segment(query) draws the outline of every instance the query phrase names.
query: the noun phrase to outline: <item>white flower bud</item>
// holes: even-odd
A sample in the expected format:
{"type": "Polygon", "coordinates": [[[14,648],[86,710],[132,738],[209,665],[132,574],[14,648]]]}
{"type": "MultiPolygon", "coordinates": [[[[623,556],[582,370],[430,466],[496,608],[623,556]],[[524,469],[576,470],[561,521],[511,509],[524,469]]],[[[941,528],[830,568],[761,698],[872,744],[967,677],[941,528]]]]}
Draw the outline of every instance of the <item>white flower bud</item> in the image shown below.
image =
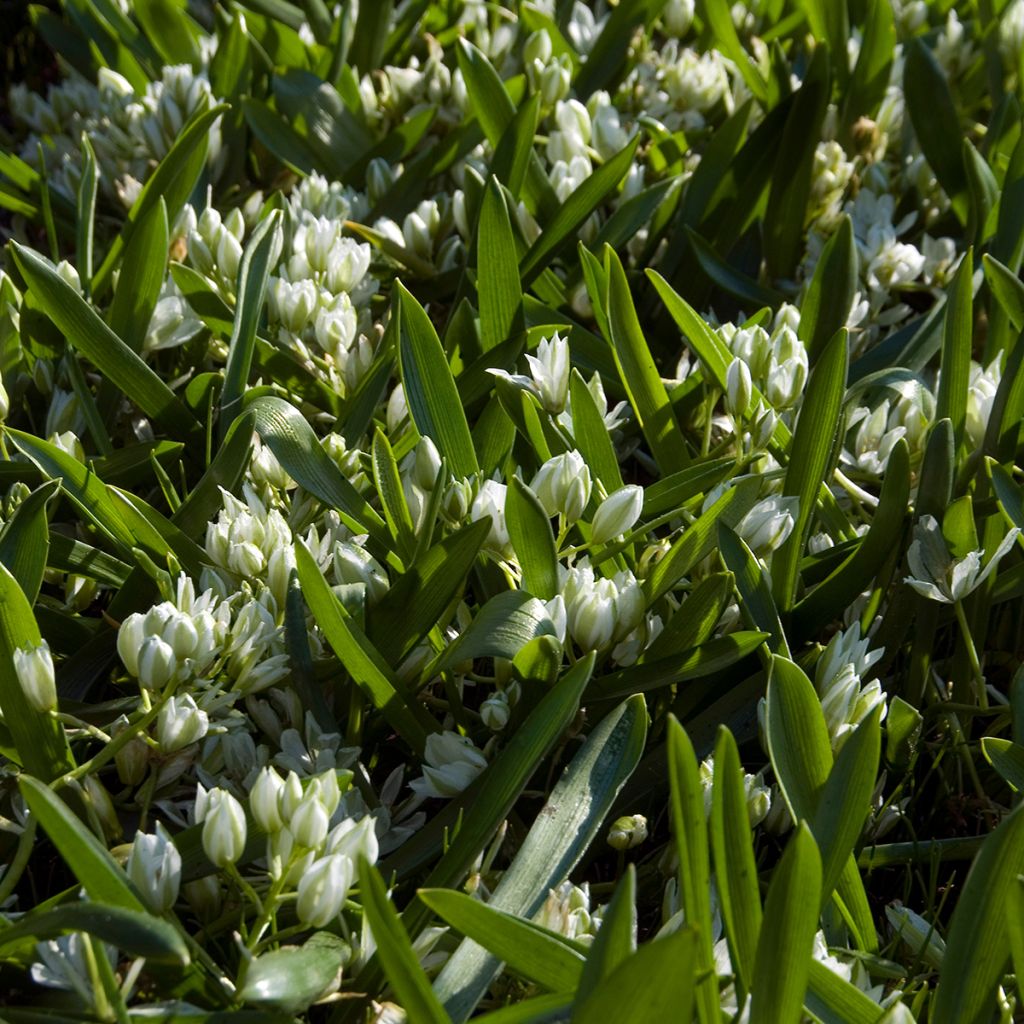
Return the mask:
{"type": "Polygon", "coordinates": [[[207,805],[203,822],[202,837],[203,848],[209,860],[220,869],[237,861],[245,847],[247,829],[244,811],[239,802],[226,790],[214,789],[207,796],[207,805]]]}
{"type": "Polygon", "coordinates": [[[3,422],[7,418],[9,411],[9,399],[8,394],[1,378],[0,380],[0,422],[3,422]]]}
{"type": "Polygon", "coordinates": [[[644,495],[643,488],[637,485],[626,485],[613,493],[601,503],[594,516],[592,527],[591,543],[600,544],[621,536],[630,530],[638,519],[642,511],[644,495]]]}
{"type": "Polygon", "coordinates": [[[470,514],[473,521],[478,521],[489,515],[491,519],[491,529],[484,543],[486,547],[500,554],[506,554],[511,546],[505,518],[505,508],[507,489],[505,485],[492,480],[485,480],[473,502],[470,514]]]}
{"type": "Polygon", "coordinates": [[[376,863],[379,852],[379,843],[376,835],[374,818],[368,815],[358,821],[347,819],[341,822],[329,833],[325,847],[326,854],[342,854],[354,863],[361,854],[371,864],[376,863]]]}
{"type": "Polygon", "coordinates": [[[329,816],[315,789],[312,787],[289,820],[289,829],[298,845],[310,849],[318,849],[325,841],[329,828],[329,816]]]}
{"type": "Polygon", "coordinates": [[[207,713],[199,708],[193,698],[188,694],[179,696],[172,696],[161,709],[158,716],[156,730],[158,743],[163,754],[172,753],[202,739],[207,733],[209,726],[209,719],[207,713]]]}
{"type": "Polygon", "coordinates": [[[565,409],[568,393],[571,364],[568,340],[561,337],[557,331],[550,339],[542,339],[537,347],[536,355],[528,354],[526,358],[530,369],[534,387],[545,409],[554,414],[558,414],[565,409]]]}
{"type": "Polygon", "coordinates": [[[279,796],[281,814],[284,821],[288,822],[301,804],[304,796],[303,788],[298,775],[293,771],[289,771],[279,796]]]}
{"type": "Polygon", "coordinates": [[[298,883],[296,913],[302,923],[313,928],[324,928],[337,917],[344,903],[353,880],[354,869],[352,861],[340,854],[332,854],[318,860],[303,874],[298,883]]]}
{"type": "Polygon", "coordinates": [[[592,484],[589,468],[578,451],[573,450],[550,459],[541,466],[530,485],[549,517],[560,513],[568,523],[574,523],[580,518],[590,499],[592,484]]]}
{"type": "Polygon", "coordinates": [[[389,579],[377,560],[365,549],[348,541],[341,541],[335,544],[333,553],[335,574],[339,584],[363,584],[366,589],[366,598],[369,604],[374,604],[386,594],[389,588],[389,579]]]}
{"type": "Polygon", "coordinates": [[[752,383],[749,369],[743,360],[737,357],[732,360],[727,370],[725,402],[727,412],[737,421],[744,418],[752,397],[752,383]]]}
{"type": "Polygon", "coordinates": [[[249,793],[249,808],[253,818],[259,827],[269,834],[274,834],[282,828],[284,823],[282,818],[280,805],[282,793],[286,783],[272,767],[266,766],[259,773],[249,793]]]}
{"type": "Polygon", "coordinates": [[[150,909],[156,913],[162,913],[171,909],[177,899],[181,880],[182,858],[162,824],[157,822],[155,834],[136,833],[126,865],[126,871],[130,879],[143,896],[150,909]]]}
{"type": "Polygon", "coordinates": [[[14,669],[26,700],[33,709],[40,712],[50,712],[57,708],[57,698],[54,668],[49,645],[44,639],[39,645],[19,648],[13,652],[14,669]]]}
{"type": "Polygon", "coordinates": [[[178,666],[172,647],[159,637],[152,635],[144,639],[138,653],[137,670],[137,677],[141,686],[149,690],[160,690],[173,678],[178,666]]]}
{"type": "Polygon", "coordinates": [[[607,839],[608,844],[616,850],[623,851],[634,848],[644,842],[648,836],[648,825],[646,817],[638,814],[618,818],[611,826],[607,839]]]}
{"type": "Polygon", "coordinates": [[[474,779],[486,768],[487,762],[482,752],[475,747],[469,739],[451,731],[432,733],[427,738],[424,756],[423,777],[410,781],[410,787],[417,793],[423,796],[449,798],[457,795],[469,786],[474,779]]]}
{"type": "Polygon", "coordinates": [[[482,702],[480,709],[480,714],[485,726],[495,732],[501,731],[507,725],[511,712],[508,698],[505,693],[499,691],[482,702]]]}
{"type": "Polygon", "coordinates": [[[615,632],[616,622],[615,618],[617,589],[613,581],[608,579],[598,579],[590,586],[583,587],[573,598],[568,610],[570,627],[572,635],[581,648],[586,651],[600,650],[610,642],[615,632]]]}
{"type": "Polygon", "coordinates": [[[414,451],[413,472],[414,482],[423,490],[429,492],[434,488],[442,465],[441,456],[433,440],[427,436],[422,436],[414,451]]]}
{"type": "Polygon", "coordinates": [[[794,526],[799,504],[798,498],[773,495],[754,506],[737,524],[736,531],[757,557],[765,557],[784,543],[792,531],[794,526]]]}

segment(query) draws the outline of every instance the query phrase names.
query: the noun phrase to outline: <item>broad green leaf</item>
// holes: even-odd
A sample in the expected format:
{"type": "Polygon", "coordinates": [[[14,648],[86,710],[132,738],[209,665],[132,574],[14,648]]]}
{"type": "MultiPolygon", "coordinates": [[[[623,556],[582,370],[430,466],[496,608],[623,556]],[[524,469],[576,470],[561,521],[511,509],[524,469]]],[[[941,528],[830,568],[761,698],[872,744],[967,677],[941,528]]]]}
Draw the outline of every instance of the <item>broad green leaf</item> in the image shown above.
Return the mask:
{"type": "Polygon", "coordinates": [[[606,907],[598,934],[589,946],[584,967],[576,988],[576,1003],[581,1006],[618,967],[636,952],[637,941],[636,878],[635,865],[629,864],[624,875],[617,883],[611,900],[606,907]]]}
{"type": "Polygon", "coordinates": [[[70,809],[47,785],[32,776],[23,774],[19,778],[19,787],[26,803],[68,866],[74,873],[92,901],[144,914],[146,909],[126,875],[107,850],[70,809]]]}
{"type": "Polygon", "coordinates": [[[1009,964],[1010,950],[1004,910],[1010,899],[1010,891],[1024,871],[1024,814],[1018,805],[987,838],[973,863],[962,888],[950,923],[942,965],[930,1019],[935,1024],[982,1024],[990,1019],[997,988],[1009,964]]]}
{"type": "Polygon", "coordinates": [[[733,595],[733,576],[729,573],[714,573],[705,577],[697,583],[658,635],[640,654],[637,663],[655,662],[698,646],[711,638],[713,632],[733,595]]]}
{"type": "Polygon", "coordinates": [[[522,332],[525,328],[515,242],[504,197],[496,180],[492,178],[484,191],[477,240],[477,286],[480,310],[481,344],[485,352],[515,334],[522,332]]]}
{"type": "Polygon", "coordinates": [[[783,490],[784,496],[797,496],[799,503],[795,525],[789,537],[772,556],[773,597],[781,613],[788,613],[795,603],[798,581],[798,566],[814,521],[816,500],[833,458],[840,425],[848,364],[847,332],[842,328],[827,345],[811,374],[795,428],[783,490]]]}
{"type": "Polygon", "coordinates": [[[945,75],[936,57],[921,37],[914,37],[905,48],[903,85],[908,114],[921,149],[939,183],[950,198],[954,210],[963,221],[967,219],[967,181],[960,147],[963,136],[958,112],[945,75]]]}
{"type": "Polygon", "coordinates": [[[711,840],[723,923],[735,972],[743,990],[748,991],[755,977],[755,962],[762,925],[762,912],[743,774],[734,738],[726,727],[720,726],[715,746],[711,822],[711,840]]]}
{"type": "Polygon", "coordinates": [[[879,1018],[879,1005],[860,989],[845,980],[820,961],[811,958],[804,1007],[824,1024],[882,1024],[883,1018],[879,1018]]]}
{"type": "Polygon", "coordinates": [[[442,889],[421,889],[418,893],[419,899],[448,924],[464,935],[475,940],[504,962],[513,972],[542,987],[555,992],[573,990],[578,983],[584,964],[584,956],[570,945],[566,939],[531,922],[494,908],[461,892],[442,889]]]}
{"type": "Polygon", "coordinates": [[[714,958],[710,890],[709,832],[697,757],[689,737],[676,718],[670,715],[668,723],[668,757],[672,830],[679,864],[678,872],[680,903],[686,920],[697,928],[697,965],[704,978],[698,984],[696,996],[698,1020],[703,1024],[712,1024],[721,1019],[720,999],[714,958]]]}
{"type": "Polygon", "coordinates": [[[422,755],[427,733],[436,730],[434,720],[418,702],[404,697],[391,675],[391,669],[350,618],[328,585],[315,561],[302,542],[295,545],[298,576],[306,602],[328,642],[351,677],[370,701],[415,752],[422,755]]]}
{"type": "Polygon", "coordinates": [[[524,590],[542,600],[549,600],[558,594],[558,563],[550,520],[536,495],[517,475],[511,479],[506,498],[506,520],[510,538],[523,573],[522,585],[524,590]]]}
{"type": "Polygon", "coordinates": [[[858,257],[853,235],[852,221],[844,214],[837,229],[828,240],[818,260],[810,283],[801,306],[799,336],[806,346],[811,364],[815,363],[829,341],[839,329],[845,326],[851,309],[858,281],[858,257]]]}
{"type": "Polygon", "coordinates": [[[767,895],[754,972],[750,1024],[769,1024],[800,1019],[809,977],[814,937],[818,927],[818,899],[822,878],[821,860],[813,838],[805,823],[800,823],[790,838],[781,861],[774,871],[767,895]]]}
{"type": "Polygon", "coordinates": [[[1017,792],[1024,790],[1024,748],[1010,740],[992,736],[985,736],[981,741],[982,751],[986,759],[1006,782],[1017,792]]]}
{"type": "Polygon", "coordinates": [[[18,267],[40,305],[69,342],[148,415],[178,439],[196,434],[198,425],[186,408],[161,378],[106,325],[92,307],[58,274],[53,266],[33,251],[11,242],[18,267]]]}
{"type": "Polygon", "coordinates": [[[647,943],[615,970],[572,1015],[572,1024],[606,1024],[609,1020],[621,1024],[647,1024],[652,1021],[678,1019],[691,1020],[695,985],[697,980],[696,955],[696,934],[694,929],[684,928],[665,937],[647,943]]]}
{"type": "Polygon", "coordinates": [[[851,126],[861,117],[873,118],[885,95],[897,42],[897,37],[893,10],[888,0],[868,0],[862,45],[848,85],[842,108],[844,125],[851,126]]]}
{"type": "Polygon", "coordinates": [[[573,415],[573,429],[575,446],[583,456],[594,477],[604,485],[606,492],[610,494],[624,485],[615,451],[602,417],[591,393],[579,372],[573,368],[570,378],[570,397],[573,415]]]}
{"type": "Polygon", "coordinates": [[[663,475],[679,471],[687,467],[686,445],[639,322],[622,265],[614,251],[606,246],[605,261],[608,277],[608,314],[612,347],[619,373],[639,424],[663,475]]]}
{"type": "MultiPolygon", "coordinates": [[[[623,703],[596,726],[552,790],[545,807],[541,810],[513,861],[494,890],[489,906],[528,918],[537,913],[549,889],[565,879],[593,841],[618,792],[639,761],[646,734],[646,708],[642,698],[635,697],[623,703]]],[[[468,939],[455,950],[436,980],[434,988],[454,1022],[467,1020],[501,966],[499,961],[468,939]]]]}
{"type": "Polygon", "coordinates": [[[871,799],[875,788],[881,744],[880,720],[877,710],[868,715],[845,740],[823,789],[813,820],[809,824],[821,854],[822,877],[822,904],[829,898],[860,836],[871,807],[871,799]]]}
{"type": "Polygon", "coordinates": [[[293,1014],[304,1010],[319,998],[329,992],[342,966],[348,947],[339,939],[330,933],[318,932],[301,947],[286,945],[257,957],[249,964],[237,997],[241,1002],[271,1007],[293,1014]]]}
{"type": "Polygon", "coordinates": [[[403,560],[410,559],[416,547],[415,529],[404,491],[397,461],[389,441],[383,431],[378,427],[374,434],[372,445],[373,477],[387,523],[403,560]]]}
{"type": "Polygon", "coordinates": [[[35,604],[48,562],[49,548],[49,524],[47,518],[47,506],[60,489],[60,481],[52,481],[39,487],[20,503],[11,517],[0,530],[0,559],[20,585],[30,606],[35,604]]]}
{"type": "Polygon", "coordinates": [[[146,913],[120,906],[91,902],[65,903],[46,911],[31,911],[0,931],[0,950],[26,939],[44,940],[70,932],[84,932],[112,944],[129,954],[157,962],[175,962],[186,966],[189,961],[188,948],[178,931],[168,922],[146,913]]]}
{"type": "Polygon", "coordinates": [[[182,7],[170,0],[135,0],[133,11],[148,39],[157,50],[164,63],[169,65],[188,64],[198,68],[202,60],[196,37],[195,26],[182,7]]]}
{"type": "Polygon", "coordinates": [[[400,327],[401,374],[410,413],[419,433],[432,439],[456,476],[462,478],[472,476],[479,468],[464,410],[437,333],[419,302],[398,280],[396,286],[399,295],[400,327]]]}

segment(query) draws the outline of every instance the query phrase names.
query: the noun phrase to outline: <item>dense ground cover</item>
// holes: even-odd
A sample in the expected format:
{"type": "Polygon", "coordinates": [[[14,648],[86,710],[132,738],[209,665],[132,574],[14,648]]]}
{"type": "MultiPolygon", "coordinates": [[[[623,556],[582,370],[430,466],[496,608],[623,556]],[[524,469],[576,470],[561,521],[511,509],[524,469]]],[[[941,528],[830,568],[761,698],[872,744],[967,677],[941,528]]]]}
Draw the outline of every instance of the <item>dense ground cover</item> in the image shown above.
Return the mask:
{"type": "Polygon", "coordinates": [[[1014,1019],[1024,967],[1024,725],[1021,422],[1024,417],[1024,137],[1024,1],[819,0],[619,0],[618,4],[429,2],[70,0],[18,13],[3,75],[13,82],[0,126],[0,412],[0,1018],[10,1021],[242,1020],[576,1022],[688,1021],[983,1022],[1014,1019]]]}

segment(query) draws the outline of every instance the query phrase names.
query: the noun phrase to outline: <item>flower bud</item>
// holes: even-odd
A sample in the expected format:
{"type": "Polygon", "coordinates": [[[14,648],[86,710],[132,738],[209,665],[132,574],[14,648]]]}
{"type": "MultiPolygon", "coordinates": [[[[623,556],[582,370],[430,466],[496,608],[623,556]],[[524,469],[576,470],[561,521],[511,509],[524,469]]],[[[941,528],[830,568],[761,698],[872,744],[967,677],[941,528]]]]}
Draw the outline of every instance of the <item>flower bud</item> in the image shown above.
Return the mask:
{"type": "Polygon", "coordinates": [[[725,403],[727,412],[737,421],[744,418],[752,397],[752,383],[749,369],[744,361],[738,357],[733,359],[727,370],[725,403]]]}
{"type": "Polygon", "coordinates": [[[1,377],[0,379],[0,422],[3,422],[7,418],[9,411],[9,397],[1,377]]]}
{"type": "Polygon", "coordinates": [[[247,829],[244,811],[238,801],[226,790],[214,789],[207,796],[207,803],[202,832],[202,844],[207,857],[215,866],[222,868],[237,861],[245,847],[247,829]]]}
{"type": "Polygon", "coordinates": [[[149,690],[160,690],[173,678],[178,666],[173,650],[164,640],[157,636],[150,635],[144,639],[138,653],[137,668],[137,677],[141,686],[149,690]]]}
{"type": "Polygon", "coordinates": [[[541,466],[530,485],[549,516],[561,514],[567,523],[574,523],[580,518],[590,499],[592,484],[590,471],[580,452],[573,450],[550,459],[541,466]]]}
{"type": "Polygon", "coordinates": [[[289,828],[297,844],[308,849],[318,849],[326,839],[329,827],[329,816],[316,791],[311,788],[289,821],[289,828]]]}
{"type": "Polygon", "coordinates": [[[283,826],[280,804],[281,795],[285,787],[285,782],[272,767],[266,766],[259,773],[249,793],[249,807],[253,818],[259,827],[269,834],[277,833],[283,826]]]}
{"type": "Polygon", "coordinates": [[[352,860],[337,853],[318,859],[302,876],[298,883],[296,913],[302,923],[313,928],[324,928],[337,917],[346,898],[353,879],[354,870],[352,860]]]}
{"type": "Polygon", "coordinates": [[[617,589],[613,581],[608,579],[598,579],[590,586],[582,588],[573,598],[568,611],[572,635],[581,648],[586,651],[598,650],[608,644],[614,635],[616,624],[615,616],[617,589]]]}
{"type": "Polygon", "coordinates": [[[48,643],[44,640],[38,645],[19,648],[13,652],[14,669],[26,699],[33,709],[40,712],[49,712],[56,709],[57,703],[54,668],[48,643]]]}
{"type": "Polygon", "coordinates": [[[371,864],[376,863],[379,852],[379,843],[376,835],[374,818],[368,815],[356,822],[353,818],[344,820],[329,833],[325,849],[328,854],[340,854],[355,862],[361,854],[371,864]]]}
{"type": "Polygon", "coordinates": [[[773,495],[754,506],[737,524],[736,531],[744,540],[756,556],[765,557],[784,543],[794,527],[799,502],[798,498],[773,495]]]}
{"type": "Polygon", "coordinates": [[[428,492],[434,489],[442,464],[440,454],[433,440],[427,436],[422,436],[414,451],[413,474],[414,482],[423,490],[428,492]]]}
{"type": "Polygon", "coordinates": [[[601,503],[594,516],[592,527],[591,543],[600,544],[621,536],[631,529],[638,519],[642,511],[644,495],[643,488],[637,485],[626,485],[613,493],[601,503]]]}
{"type": "MultiPolygon", "coordinates": [[[[123,784],[134,786],[142,782],[149,762],[149,746],[137,735],[118,750],[114,758],[118,777],[123,784]]],[[[125,715],[121,715],[109,729],[111,737],[115,737],[126,729],[133,728],[125,715]]]]}
{"type": "Polygon", "coordinates": [[[648,836],[648,826],[646,817],[639,814],[618,818],[612,825],[607,838],[608,844],[617,850],[622,851],[634,848],[644,842],[648,836]]]}
{"type": "Polygon", "coordinates": [[[157,737],[162,753],[169,754],[181,749],[203,738],[208,731],[209,721],[207,713],[199,708],[193,698],[186,694],[181,696],[172,696],[161,709],[158,716],[156,729],[157,737]]]}
{"type": "Polygon", "coordinates": [[[181,879],[182,858],[162,824],[157,822],[155,835],[137,832],[125,868],[130,879],[143,896],[150,909],[156,913],[162,913],[170,909],[177,900],[181,879]]]}
{"type": "Polygon", "coordinates": [[[298,775],[293,771],[289,771],[279,797],[281,814],[284,821],[288,822],[301,804],[304,796],[303,788],[298,775]]]}
{"type": "Polygon", "coordinates": [[[511,711],[508,699],[504,693],[499,691],[482,702],[480,709],[481,718],[486,726],[493,731],[498,732],[505,728],[508,722],[511,711]]]}

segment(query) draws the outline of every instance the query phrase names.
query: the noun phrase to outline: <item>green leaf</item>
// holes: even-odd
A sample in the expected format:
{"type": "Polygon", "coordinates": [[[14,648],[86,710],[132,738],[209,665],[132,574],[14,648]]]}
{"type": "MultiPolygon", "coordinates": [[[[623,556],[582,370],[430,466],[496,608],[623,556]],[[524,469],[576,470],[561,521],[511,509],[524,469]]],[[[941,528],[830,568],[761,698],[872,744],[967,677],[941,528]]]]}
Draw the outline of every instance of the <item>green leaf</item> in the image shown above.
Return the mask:
{"type": "Polygon", "coordinates": [[[47,517],[47,505],[59,491],[60,485],[58,481],[52,481],[39,487],[20,503],[12,516],[0,530],[0,560],[19,583],[30,606],[35,604],[48,562],[49,546],[49,525],[47,517]]]}
{"type": "Polygon", "coordinates": [[[438,622],[442,615],[455,601],[489,531],[489,521],[478,521],[464,527],[432,547],[395,582],[378,604],[369,610],[367,635],[393,666],[397,666],[438,622]]]}
{"type": "MultiPolygon", "coordinates": [[[[489,906],[530,919],[539,909],[549,889],[567,877],[595,837],[619,790],[636,766],[645,743],[647,711],[642,698],[635,697],[623,703],[596,726],[552,790],[546,805],[540,812],[513,861],[494,890],[489,906]]],[[[455,1022],[467,1020],[499,969],[501,963],[477,945],[465,940],[450,957],[434,985],[435,991],[455,1022]]]]}
{"type": "Polygon", "coordinates": [[[612,348],[622,381],[641,428],[663,475],[683,470],[688,464],[686,445],[642,330],[635,309],[624,270],[618,257],[610,247],[605,248],[605,260],[608,277],[608,313],[612,348]]]}
{"type": "Polygon", "coordinates": [[[84,932],[114,945],[128,954],[157,962],[176,962],[184,966],[189,963],[188,947],[178,931],[169,923],[149,914],[115,905],[103,905],[91,902],[66,903],[50,910],[29,912],[0,931],[0,950],[26,939],[43,940],[70,932],[84,932]]]}
{"type": "Polygon", "coordinates": [[[229,344],[220,404],[221,438],[225,436],[231,422],[240,410],[242,395],[247,385],[256,342],[256,331],[263,308],[270,271],[282,248],[282,213],[275,209],[259,223],[248,242],[242,257],[238,279],[238,295],[231,338],[229,344]]]}
{"type": "Polygon", "coordinates": [[[258,397],[248,406],[256,416],[256,430],[286,471],[298,484],[339,513],[348,526],[356,532],[366,532],[386,546],[390,541],[385,522],[355,489],[323,448],[305,418],[288,401],[272,396],[258,397]]]}
{"type": "Polygon", "coordinates": [[[464,410],[440,341],[435,330],[423,308],[411,293],[398,280],[395,285],[399,294],[401,373],[410,414],[420,434],[431,438],[457,478],[467,478],[480,470],[464,410]]]}
{"type": "Polygon", "coordinates": [[[879,1005],[856,986],[845,980],[820,961],[811,958],[805,1005],[806,1009],[825,1024],[882,1024],[883,1018],[879,1018],[879,1005]]]}
{"type": "Polygon", "coordinates": [[[800,822],[788,843],[780,863],[774,870],[766,899],[764,919],[758,944],[754,974],[750,1020],[752,1024],[769,1024],[800,1019],[809,976],[814,937],[818,927],[818,899],[822,878],[821,861],[813,838],[806,824],[800,822]]]}
{"type": "Polygon", "coordinates": [[[703,271],[718,288],[747,305],[756,308],[767,306],[773,309],[777,308],[783,301],[782,295],[772,289],[766,288],[731,265],[717,253],[713,247],[691,228],[687,227],[686,236],[703,271]]]}
{"type": "Polygon", "coordinates": [[[13,653],[19,648],[40,646],[42,639],[31,606],[18,582],[5,566],[0,563],[0,709],[23,768],[48,783],[73,768],[74,762],[63,727],[56,718],[36,710],[28,703],[14,668],[13,653]]]}
{"type": "Polygon", "coordinates": [[[720,726],[715,746],[711,820],[711,840],[723,923],[735,972],[744,990],[749,990],[754,978],[756,953],[762,928],[762,912],[744,779],[734,738],[726,727],[720,726]]]}
{"type": "Polygon", "coordinates": [[[789,657],[789,647],[770,591],[768,575],[741,537],[721,521],[718,525],[719,548],[723,563],[734,574],[742,614],[752,628],[768,633],[771,638],[768,646],[771,651],[789,657]]]}
{"type": "Polygon", "coordinates": [[[525,330],[525,324],[515,242],[504,197],[496,179],[492,178],[484,192],[480,213],[480,220],[477,241],[477,287],[480,311],[481,347],[486,352],[508,338],[525,330]]]}
{"type": "Polygon", "coordinates": [[[293,1014],[305,1010],[312,1003],[329,992],[341,970],[348,948],[340,939],[328,933],[318,932],[302,946],[285,946],[257,957],[248,965],[243,983],[236,997],[242,1002],[271,1007],[293,1014]]]}
{"type": "Polygon", "coordinates": [[[417,895],[431,910],[457,931],[479,943],[504,962],[513,972],[542,987],[555,992],[568,991],[576,988],[584,963],[584,956],[563,937],[526,920],[494,908],[461,892],[442,889],[420,889],[417,895]]]}
{"type": "Polygon", "coordinates": [[[695,958],[696,936],[694,929],[685,928],[646,944],[616,969],[572,1015],[572,1024],[607,1024],[610,1020],[620,1024],[648,1024],[652,1021],[691,1020],[695,985],[697,978],[695,958]]]}
{"type": "Polygon", "coordinates": [[[170,0],[136,0],[133,11],[148,39],[156,49],[166,65],[187,64],[197,68],[201,66],[202,60],[193,24],[183,8],[170,0]]]}
{"type": "Polygon", "coordinates": [[[971,249],[963,257],[949,290],[945,313],[940,374],[935,413],[937,419],[949,418],[953,427],[955,448],[959,448],[964,436],[969,385],[973,330],[972,285],[973,267],[971,249]]]}
{"type": "Polygon", "coordinates": [[[506,520],[510,538],[523,573],[522,586],[525,591],[542,600],[552,599],[559,591],[557,554],[550,520],[535,493],[517,476],[512,478],[507,494],[506,507],[506,520]]]}
{"type": "Polygon", "coordinates": [[[1024,789],[1024,748],[1010,740],[992,736],[985,736],[981,741],[982,751],[986,759],[1016,793],[1024,789]]]}
{"type": "Polygon", "coordinates": [[[95,212],[97,189],[99,177],[94,151],[87,133],[83,132],[81,142],[83,164],[77,198],[76,241],[76,264],[85,294],[89,294],[92,276],[95,212]]]}
{"type": "Polygon", "coordinates": [[[622,487],[623,482],[615,450],[602,417],[592,395],[578,370],[572,369],[570,379],[570,400],[572,405],[574,442],[577,449],[583,456],[595,479],[601,483],[609,494],[622,487]]]}
{"type": "Polygon", "coordinates": [[[20,790],[29,809],[36,818],[68,866],[74,873],[90,898],[95,902],[145,914],[146,909],[126,875],[105,847],[83,824],[67,805],[46,785],[34,777],[22,774],[18,780],[20,790]]]}
{"type": "Polygon", "coordinates": [[[1016,330],[1024,330],[1024,282],[1006,266],[990,254],[986,253],[981,257],[987,282],[994,296],[1016,330]]]}
{"type": "Polygon", "coordinates": [[[624,875],[617,883],[611,900],[606,907],[598,934],[590,945],[583,970],[576,989],[576,1003],[581,1006],[592,994],[615,970],[618,966],[630,958],[636,951],[637,914],[636,907],[636,865],[628,864],[624,875]]]}
{"type": "Polygon", "coordinates": [[[358,863],[364,913],[377,947],[377,953],[389,982],[412,1020],[426,1024],[443,1024],[451,1019],[433,991],[413,949],[410,939],[387,896],[383,883],[377,870],[361,855],[358,863]]]}
{"type": "Polygon", "coordinates": [[[196,111],[184,126],[171,148],[155,170],[147,179],[128,215],[120,234],[115,236],[107,255],[93,279],[93,293],[100,296],[110,282],[112,274],[140,222],[150,209],[162,199],[166,204],[168,222],[173,223],[191,194],[206,162],[207,140],[210,128],[228,107],[222,104],[209,109],[196,111]]]}
{"type": "Polygon", "coordinates": [[[871,799],[875,788],[881,744],[880,714],[876,708],[846,739],[837,757],[826,782],[813,820],[809,823],[821,854],[822,874],[822,904],[829,898],[860,836],[871,807],[871,799]]]}
{"type": "Polygon", "coordinates": [[[888,0],[868,0],[866,19],[863,32],[863,39],[856,64],[853,70],[842,107],[844,125],[851,126],[861,117],[873,118],[885,95],[897,42],[897,36],[893,10],[888,0]]]}
{"type": "Polygon", "coordinates": [[[595,209],[611,195],[625,176],[632,164],[639,141],[638,135],[625,145],[622,150],[593,172],[562,204],[522,259],[518,269],[525,290],[563,249],[595,209]]]}
{"type": "Polygon", "coordinates": [[[727,0],[705,0],[702,9],[714,38],[724,55],[734,62],[752,95],[757,98],[762,105],[766,105],[768,100],[768,87],[758,68],[742,46],[734,25],[730,6],[727,0]]]}
{"type": "Polygon", "coordinates": [[[924,156],[962,222],[966,220],[967,204],[967,180],[960,147],[963,136],[960,119],[949,85],[936,57],[920,37],[915,37],[906,44],[903,83],[906,105],[914,131],[924,156]]]}
{"type": "Polygon", "coordinates": [[[776,278],[791,276],[804,248],[804,230],[816,147],[828,102],[830,90],[828,48],[821,46],[816,48],[786,121],[773,173],[767,206],[764,217],[764,252],[769,275],[776,278]]]}
{"type": "Polygon", "coordinates": [[[51,264],[36,253],[12,241],[12,247],[18,267],[41,307],[73,346],[87,358],[145,413],[178,439],[196,434],[198,424],[186,408],[157,374],[106,325],[92,307],[59,275],[51,264]]]}
{"type": "Polygon", "coordinates": [[[972,866],[961,891],[951,920],[930,1019],[935,1024],[982,1024],[990,1019],[997,988],[1009,964],[1010,954],[1005,909],[1018,878],[1024,871],[1024,814],[1018,805],[986,839],[972,866]]]}
{"type": "Polygon", "coordinates": [[[295,544],[297,571],[304,598],[328,642],[354,681],[394,729],[417,754],[422,755],[427,734],[437,729],[433,719],[419,703],[404,697],[391,675],[391,668],[346,613],[341,603],[332,592],[315,561],[303,543],[299,541],[295,544]]]}
{"type": "Polygon", "coordinates": [[[815,363],[829,341],[840,328],[844,327],[849,316],[858,282],[858,257],[853,234],[852,223],[848,215],[843,215],[837,229],[828,240],[817,263],[810,283],[801,306],[799,336],[806,346],[811,364],[815,363]]]}
{"type": "Polygon", "coordinates": [[[798,497],[799,504],[795,525],[790,535],[772,556],[773,595],[780,612],[787,613],[793,608],[797,591],[799,563],[814,521],[816,499],[834,456],[848,369],[847,332],[842,328],[827,345],[811,374],[795,428],[783,490],[784,495],[798,497]]]}
{"type": "Polygon", "coordinates": [[[678,871],[680,902],[686,921],[697,928],[697,964],[703,979],[698,984],[696,995],[699,1021],[703,1024],[713,1024],[721,1018],[719,990],[714,958],[710,890],[709,833],[696,753],[688,736],[676,718],[670,714],[668,722],[668,759],[672,829],[679,865],[678,871]]]}

